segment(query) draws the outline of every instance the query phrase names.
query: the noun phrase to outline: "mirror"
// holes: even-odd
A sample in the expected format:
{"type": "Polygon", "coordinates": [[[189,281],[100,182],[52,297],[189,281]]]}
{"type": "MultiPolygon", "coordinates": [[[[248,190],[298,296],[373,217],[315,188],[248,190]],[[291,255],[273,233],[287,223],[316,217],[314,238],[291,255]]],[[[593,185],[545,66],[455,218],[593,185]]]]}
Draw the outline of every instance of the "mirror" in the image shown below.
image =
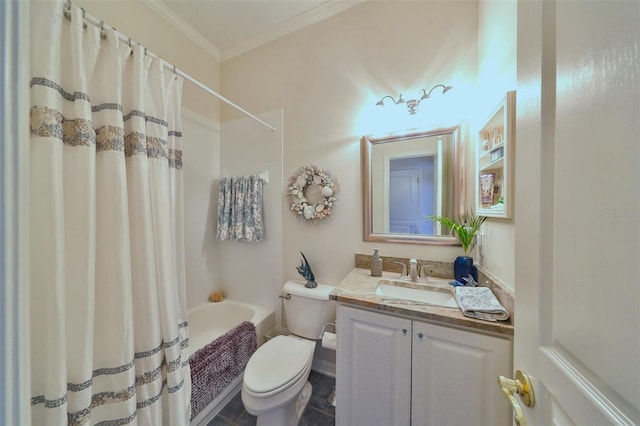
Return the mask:
{"type": "Polygon", "coordinates": [[[447,216],[456,218],[465,211],[465,176],[463,152],[460,142],[460,127],[456,126],[429,131],[382,137],[364,136],[361,141],[362,162],[363,166],[364,241],[419,243],[449,245],[459,244],[457,240],[438,224],[428,219],[429,215],[447,216]]]}

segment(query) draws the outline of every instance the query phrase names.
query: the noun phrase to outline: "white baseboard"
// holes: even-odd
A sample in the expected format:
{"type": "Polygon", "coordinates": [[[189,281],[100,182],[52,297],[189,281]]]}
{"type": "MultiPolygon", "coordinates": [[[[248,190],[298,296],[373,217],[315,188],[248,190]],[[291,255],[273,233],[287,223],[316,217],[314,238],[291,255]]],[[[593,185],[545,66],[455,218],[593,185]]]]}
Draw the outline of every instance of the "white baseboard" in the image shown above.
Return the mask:
{"type": "Polygon", "coordinates": [[[325,375],[331,377],[335,378],[336,374],[336,367],[335,363],[320,359],[314,359],[312,366],[312,370],[325,375]]]}

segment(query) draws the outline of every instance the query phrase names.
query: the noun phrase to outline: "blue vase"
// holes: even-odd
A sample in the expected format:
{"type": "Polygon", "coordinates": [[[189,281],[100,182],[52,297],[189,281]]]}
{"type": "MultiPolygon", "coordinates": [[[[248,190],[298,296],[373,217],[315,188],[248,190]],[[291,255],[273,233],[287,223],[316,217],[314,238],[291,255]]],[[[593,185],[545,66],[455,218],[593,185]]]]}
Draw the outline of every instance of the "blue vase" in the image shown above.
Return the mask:
{"type": "Polygon", "coordinates": [[[468,256],[458,256],[454,262],[454,274],[455,280],[465,285],[467,281],[463,279],[468,277],[470,274],[476,282],[478,278],[477,275],[477,268],[473,264],[473,258],[468,256]]]}

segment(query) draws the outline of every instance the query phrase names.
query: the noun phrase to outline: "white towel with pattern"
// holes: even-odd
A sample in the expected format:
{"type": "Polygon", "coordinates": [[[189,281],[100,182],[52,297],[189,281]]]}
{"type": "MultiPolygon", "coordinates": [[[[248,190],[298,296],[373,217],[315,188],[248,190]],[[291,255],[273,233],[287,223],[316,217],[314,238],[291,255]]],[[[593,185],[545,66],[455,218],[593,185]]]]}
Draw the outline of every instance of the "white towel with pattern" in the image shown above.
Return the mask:
{"type": "Polygon", "coordinates": [[[503,305],[502,306],[489,287],[475,287],[459,286],[455,288],[455,296],[458,304],[464,315],[473,318],[491,321],[503,321],[509,319],[509,313],[503,305]]]}

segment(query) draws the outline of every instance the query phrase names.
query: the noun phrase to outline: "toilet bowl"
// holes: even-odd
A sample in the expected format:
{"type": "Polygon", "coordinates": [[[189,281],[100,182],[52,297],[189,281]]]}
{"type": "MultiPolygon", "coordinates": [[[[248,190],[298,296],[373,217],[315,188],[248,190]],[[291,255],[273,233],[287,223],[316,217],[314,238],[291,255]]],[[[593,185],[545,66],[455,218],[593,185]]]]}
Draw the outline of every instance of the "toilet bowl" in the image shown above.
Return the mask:
{"type": "Polygon", "coordinates": [[[323,324],[335,320],[335,302],[329,300],[329,294],[335,287],[320,284],[314,289],[305,288],[303,282],[289,281],[283,287],[285,313],[289,330],[292,334],[287,336],[279,335],[268,341],[253,354],[245,368],[241,395],[246,411],[257,417],[257,426],[295,426],[310,398],[312,389],[308,379],[312,364],[316,341],[320,336],[323,324]]]}
{"type": "Polygon", "coordinates": [[[263,345],[249,361],[245,370],[242,392],[242,399],[246,409],[250,413],[258,417],[258,425],[295,425],[304,408],[311,394],[310,383],[307,392],[302,392],[306,384],[311,368],[315,346],[315,342],[293,336],[277,336],[263,345]]]}

